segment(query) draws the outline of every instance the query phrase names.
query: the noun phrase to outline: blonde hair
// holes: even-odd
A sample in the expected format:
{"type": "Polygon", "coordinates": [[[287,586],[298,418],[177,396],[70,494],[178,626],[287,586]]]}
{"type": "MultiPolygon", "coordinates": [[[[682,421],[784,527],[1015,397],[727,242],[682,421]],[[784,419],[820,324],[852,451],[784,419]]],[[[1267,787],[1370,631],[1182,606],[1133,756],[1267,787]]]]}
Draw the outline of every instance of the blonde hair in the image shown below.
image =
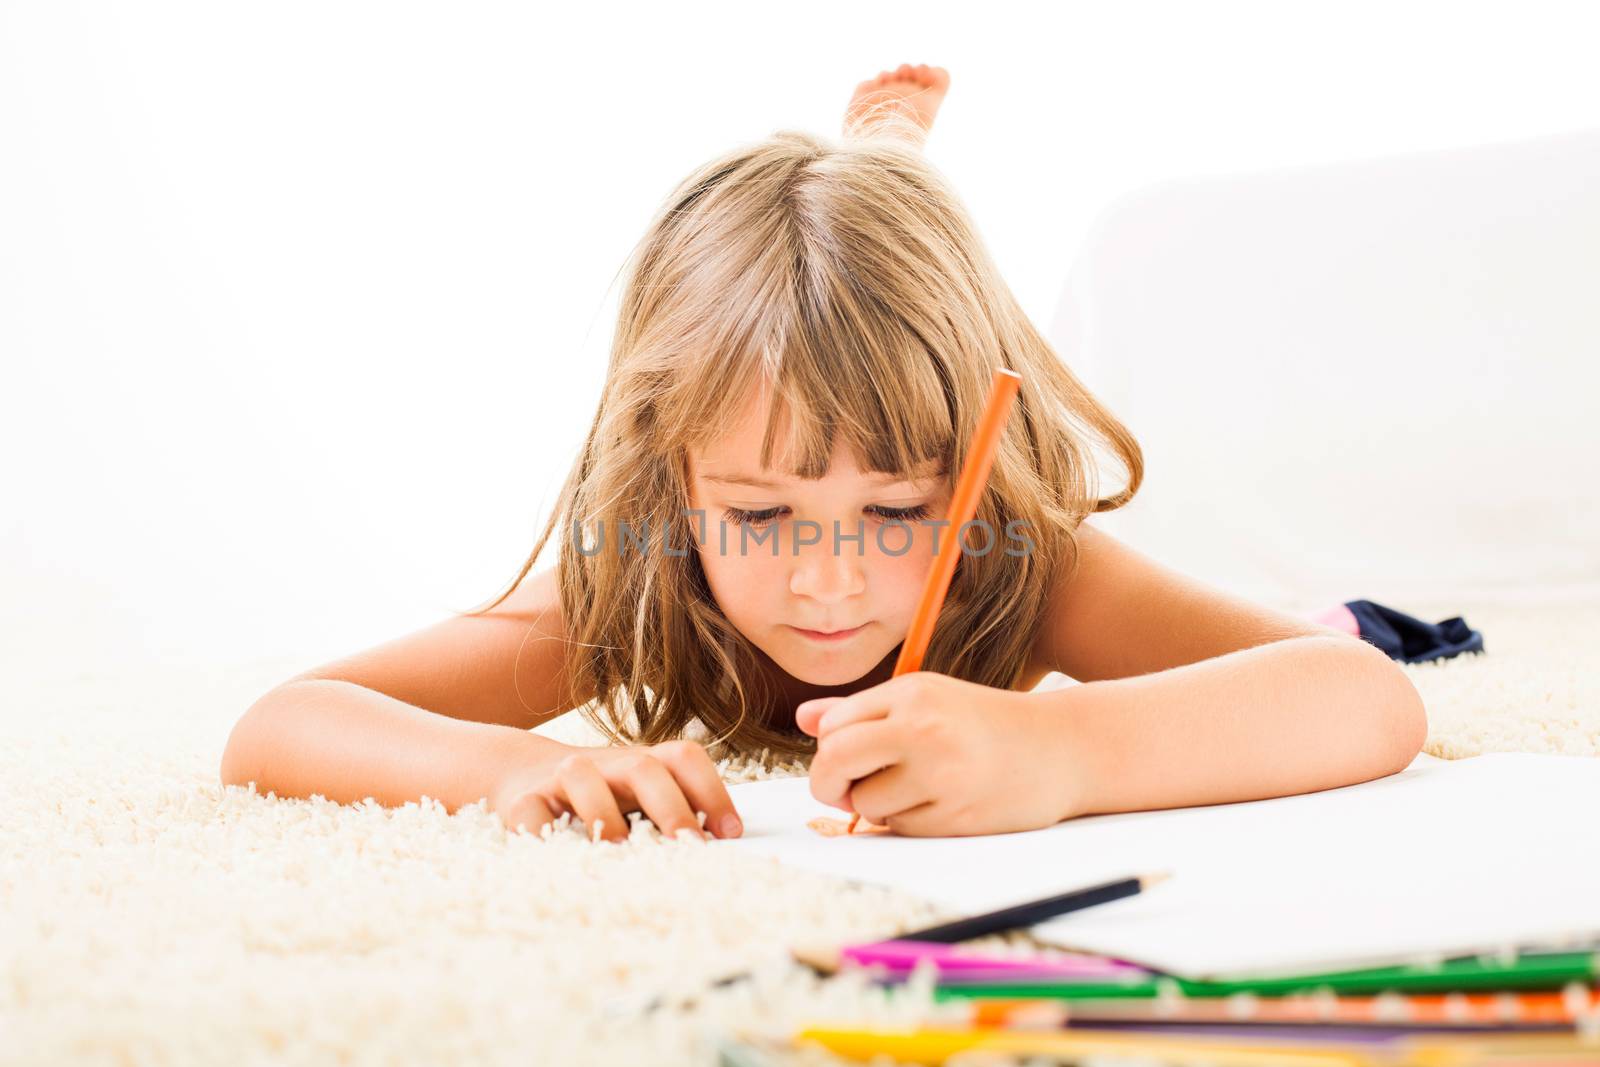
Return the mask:
{"type": "Polygon", "coordinates": [[[734,424],[753,387],[772,393],[760,464],[770,468],[781,420],[797,478],[821,478],[840,433],[867,470],[905,475],[924,460],[939,460],[951,481],[961,468],[996,366],[1015,369],[1023,380],[976,516],[994,531],[1020,519],[1034,547],[1027,554],[963,554],[924,661],[924,669],[995,687],[1014,688],[1022,676],[1058,568],[1077,565],[1076,528],[1086,514],[1122,507],[1143,480],[1143,454],[1129,431],[1089,393],[1030,322],[995,268],[957,196],[914,144],[888,132],[831,140],[799,131],[782,131],[707,162],[678,185],[629,259],[604,391],[584,444],[536,546],[507,590],[473,615],[500,604],[526,576],[559,523],[563,530],[557,564],[571,670],[579,691],[598,694],[581,712],[614,743],[651,744],[679,737],[695,719],[712,735],[707,747],[793,756],[813,752],[816,743],[789,722],[766,721],[777,694],[764,684],[754,646],[729,623],[713,599],[696,553],[580,551],[571,534],[591,523],[660,530],[667,545],[692,546],[686,455],[734,424]],[[1126,473],[1124,489],[1101,498],[1094,445],[1108,446],[1126,473]]]}

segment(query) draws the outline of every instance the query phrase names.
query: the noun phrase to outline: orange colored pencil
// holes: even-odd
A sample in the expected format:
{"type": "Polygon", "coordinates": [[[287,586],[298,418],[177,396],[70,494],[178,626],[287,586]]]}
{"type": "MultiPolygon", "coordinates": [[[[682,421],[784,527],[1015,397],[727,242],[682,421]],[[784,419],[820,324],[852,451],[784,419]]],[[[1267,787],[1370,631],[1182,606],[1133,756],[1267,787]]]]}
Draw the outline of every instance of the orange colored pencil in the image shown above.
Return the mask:
{"type": "Polygon", "coordinates": [[[1574,1025],[1580,1015],[1600,1013],[1600,990],[1576,985],[1561,992],[1508,991],[1410,995],[1390,994],[1374,996],[1297,995],[1238,1000],[1222,997],[1196,997],[1164,1002],[1126,999],[1064,1002],[997,998],[969,1002],[970,1024],[985,1027],[1037,1027],[1090,1026],[1110,1021],[1139,1022],[1269,1024],[1348,1024],[1374,1026],[1574,1025]]]}
{"type": "MultiPolygon", "coordinates": [[[[1005,425],[1021,382],[1020,374],[1005,368],[995,368],[990,393],[974,434],[973,443],[958,480],[947,516],[950,537],[943,542],[926,580],[909,629],[893,672],[893,677],[919,670],[959,559],[963,538],[963,526],[974,518],[1005,425]]],[[[859,813],[854,813],[848,825],[847,833],[852,832],[860,819],[859,813]]]]}

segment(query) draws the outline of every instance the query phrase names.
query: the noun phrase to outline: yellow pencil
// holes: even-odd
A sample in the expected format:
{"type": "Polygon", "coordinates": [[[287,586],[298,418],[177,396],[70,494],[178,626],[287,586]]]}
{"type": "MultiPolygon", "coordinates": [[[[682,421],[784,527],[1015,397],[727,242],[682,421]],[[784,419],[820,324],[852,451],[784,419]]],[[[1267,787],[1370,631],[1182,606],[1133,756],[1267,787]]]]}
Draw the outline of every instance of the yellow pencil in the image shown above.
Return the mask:
{"type": "Polygon", "coordinates": [[[835,1054],[864,1061],[881,1054],[903,1061],[937,1066],[961,1051],[976,1050],[1013,1053],[1023,1055],[1132,1056],[1166,1067],[1379,1067],[1388,1061],[1370,1050],[1353,1044],[1312,1046],[1262,1042],[1244,1044],[1221,1039],[1185,1035],[1164,1036],[1113,1031],[1083,1030],[1040,1032],[978,1028],[970,1029],[929,1027],[906,1031],[873,1031],[811,1027],[799,1031],[795,1040],[816,1042],[835,1054]]]}

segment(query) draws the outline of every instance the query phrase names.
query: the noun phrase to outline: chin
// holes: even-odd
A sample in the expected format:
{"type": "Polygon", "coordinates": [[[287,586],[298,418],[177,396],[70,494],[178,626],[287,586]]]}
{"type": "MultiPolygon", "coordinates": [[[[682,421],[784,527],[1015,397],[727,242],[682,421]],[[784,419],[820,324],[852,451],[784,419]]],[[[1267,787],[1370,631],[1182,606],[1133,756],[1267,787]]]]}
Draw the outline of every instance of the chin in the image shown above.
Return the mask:
{"type": "Polygon", "coordinates": [[[787,663],[780,661],[780,666],[795,679],[810,684],[824,686],[837,686],[849,684],[868,675],[879,660],[856,654],[825,657],[797,657],[795,661],[787,663]]]}
{"type": "Polygon", "coordinates": [[[821,667],[808,670],[801,669],[788,671],[794,678],[807,684],[832,687],[846,685],[862,677],[867,673],[866,669],[821,667]]]}

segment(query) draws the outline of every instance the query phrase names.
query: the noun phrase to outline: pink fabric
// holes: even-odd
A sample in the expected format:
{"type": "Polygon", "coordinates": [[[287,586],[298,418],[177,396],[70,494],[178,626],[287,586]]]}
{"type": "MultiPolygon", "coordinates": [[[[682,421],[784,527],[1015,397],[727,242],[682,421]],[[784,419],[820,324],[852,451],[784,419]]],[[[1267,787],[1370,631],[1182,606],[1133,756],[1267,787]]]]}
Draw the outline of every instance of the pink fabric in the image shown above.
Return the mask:
{"type": "Polygon", "coordinates": [[[1342,603],[1311,617],[1312,621],[1340,630],[1355,636],[1360,636],[1359,622],[1355,616],[1345,604],[1342,603]]]}

